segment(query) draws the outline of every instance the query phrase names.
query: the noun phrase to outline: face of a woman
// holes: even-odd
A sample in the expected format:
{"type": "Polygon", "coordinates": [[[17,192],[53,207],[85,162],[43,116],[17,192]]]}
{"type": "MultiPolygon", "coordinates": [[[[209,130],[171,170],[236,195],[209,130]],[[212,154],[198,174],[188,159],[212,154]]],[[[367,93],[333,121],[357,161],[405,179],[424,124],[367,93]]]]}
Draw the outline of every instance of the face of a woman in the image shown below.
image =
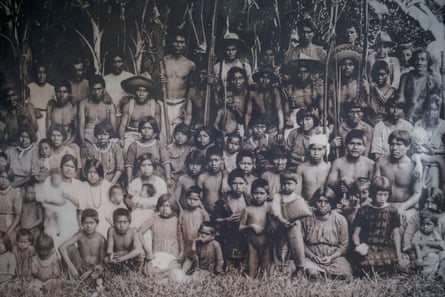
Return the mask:
{"type": "Polygon", "coordinates": [[[316,203],[316,207],[317,211],[320,215],[326,215],[331,210],[331,206],[327,198],[323,196],[321,197],[320,197],[316,203]]]}
{"type": "Polygon", "coordinates": [[[147,122],[141,127],[141,131],[140,132],[142,136],[143,139],[147,140],[151,140],[154,136],[155,135],[154,130],[151,124],[147,122]]]}
{"type": "Polygon", "coordinates": [[[75,177],[76,169],[76,167],[73,161],[71,159],[63,164],[61,169],[63,177],[67,179],[71,179],[75,177]]]}
{"type": "Polygon", "coordinates": [[[100,180],[101,179],[97,171],[94,167],[93,167],[89,169],[87,173],[87,179],[90,184],[93,185],[97,184],[100,180]]]}
{"type": "Polygon", "coordinates": [[[29,134],[26,132],[22,132],[19,137],[19,146],[23,148],[26,148],[30,146],[31,144],[31,140],[29,134]]]}
{"type": "Polygon", "coordinates": [[[145,160],[141,163],[140,168],[140,172],[142,176],[149,177],[153,174],[154,167],[152,161],[150,160],[145,160]]]}
{"type": "Polygon", "coordinates": [[[310,131],[314,126],[314,121],[313,117],[309,116],[305,116],[307,117],[304,117],[303,124],[303,130],[306,131],[310,131]]]}
{"type": "Polygon", "coordinates": [[[58,148],[59,147],[63,145],[63,140],[64,142],[63,135],[60,131],[54,130],[56,131],[52,131],[51,136],[51,141],[54,147],[58,148]]]}
{"type": "Polygon", "coordinates": [[[198,145],[203,147],[209,144],[210,142],[210,136],[204,131],[200,131],[196,138],[198,145]]]}
{"type": "Polygon", "coordinates": [[[103,132],[98,135],[97,136],[97,140],[99,145],[104,146],[102,145],[107,145],[109,142],[110,138],[110,134],[106,132],[103,132]]]}

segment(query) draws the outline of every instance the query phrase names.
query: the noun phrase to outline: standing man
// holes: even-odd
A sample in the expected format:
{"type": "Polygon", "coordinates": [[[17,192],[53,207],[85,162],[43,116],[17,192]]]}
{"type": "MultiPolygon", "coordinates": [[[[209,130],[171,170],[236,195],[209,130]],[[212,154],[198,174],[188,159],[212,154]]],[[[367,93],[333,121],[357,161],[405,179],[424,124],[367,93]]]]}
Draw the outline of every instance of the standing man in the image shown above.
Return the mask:
{"type": "Polygon", "coordinates": [[[100,76],[95,76],[91,79],[90,84],[91,96],[81,101],[79,105],[79,126],[80,146],[85,148],[85,142],[95,143],[94,130],[95,125],[101,122],[106,121],[110,122],[115,132],[116,130],[116,110],[114,105],[109,97],[105,92],[105,80],[100,76]]]}
{"type": "Polygon", "coordinates": [[[47,67],[42,64],[37,64],[35,69],[36,73],[36,80],[32,82],[27,85],[29,92],[29,103],[31,103],[37,111],[36,114],[38,114],[37,121],[38,130],[37,131],[38,140],[42,139],[46,137],[46,127],[47,105],[50,100],[55,98],[55,93],[54,86],[47,81],[47,67]]]}
{"type": "MultiPolygon", "coordinates": [[[[184,52],[186,48],[186,43],[184,35],[178,31],[171,36],[171,53],[163,57],[163,64],[165,76],[161,76],[161,83],[166,83],[167,99],[165,105],[167,109],[167,119],[170,126],[170,134],[171,134],[176,125],[184,122],[186,97],[189,89],[189,82],[192,78],[195,70],[195,65],[191,60],[184,56],[184,52]]],[[[166,136],[171,138],[171,135],[166,136]]]]}
{"type": "Polygon", "coordinates": [[[80,57],[74,61],[72,65],[73,77],[69,81],[71,85],[71,98],[73,103],[77,105],[81,102],[80,101],[88,97],[89,93],[89,82],[85,77],[86,73],[86,69],[85,62],[80,57]]]}
{"type": "Polygon", "coordinates": [[[315,25],[309,20],[307,19],[300,22],[297,27],[299,38],[299,45],[294,48],[289,49],[284,56],[284,63],[299,59],[311,59],[318,60],[325,63],[326,57],[326,51],[321,46],[313,44],[313,40],[315,35],[316,29],[315,25]]]}
{"type": "Polygon", "coordinates": [[[112,57],[112,72],[106,75],[104,79],[106,86],[106,91],[111,98],[114,104],[117,108],[117,114],[120,118],[121,114],[119,107],[121,105],[119,104],[122,97],[130,95],[121,87],[121,82],[128,78],[135,76],[131,73],[123,70],[124,64],[122,55],[116,52],[112,57]]]}

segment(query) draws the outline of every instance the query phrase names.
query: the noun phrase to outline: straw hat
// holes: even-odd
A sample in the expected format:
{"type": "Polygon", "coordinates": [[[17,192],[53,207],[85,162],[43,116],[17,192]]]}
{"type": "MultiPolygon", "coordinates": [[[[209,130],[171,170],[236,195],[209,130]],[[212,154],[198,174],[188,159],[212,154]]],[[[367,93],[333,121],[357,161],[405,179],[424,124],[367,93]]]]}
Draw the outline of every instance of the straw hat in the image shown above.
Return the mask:
{"type": "Polygon", "coordinates": [[[148,78],[147,77],[138,75],[139,76],[134,76],[127,79],[121,82],[121,87],[126,91],[130,93],[134,93],[138,87],[143,87],[147,88],[149,92],[153,92],[155,89],[155,85],[153,81],[148,78]]]}
{"type": "Polygon", "coordinates": [[[311,72],[314,73],[322,72],[324,69],[325,64],[322,61],[313,59],[298,59],[292,61],[287,64],[286,64],[292,74],[296,75],[301,67],[307,68],[306,69],[311,72]]]}
{"type": "Polygon", "coordinates": [[[393,47],[397,45],[395,42],[394,43],[388,33],[381,31],[380,31],[377,36],[374,45],[370,48],[375,48],[379,45],[381,44],[385,45],[385,44],[389,47],[393,47]]]}
{"type": "Polygon", "coordinates": [[[223,43],[225,47],[230,44],[234,44],[238,46],[238,47],[242,45],[243,43],[243,41],[239,38],[238,34],[230,32],[229,32],[224,35],[223,43]]]}
{"type": "Polygon", "coordinates": [[[340,64],[343,60],[348,58],[351,59],[358,64],[360,63],[362,58],[361,56],[362,48],[352,44],[343,44],[334,48],[332,56],[333,58],[333,63],[340,64]]]}

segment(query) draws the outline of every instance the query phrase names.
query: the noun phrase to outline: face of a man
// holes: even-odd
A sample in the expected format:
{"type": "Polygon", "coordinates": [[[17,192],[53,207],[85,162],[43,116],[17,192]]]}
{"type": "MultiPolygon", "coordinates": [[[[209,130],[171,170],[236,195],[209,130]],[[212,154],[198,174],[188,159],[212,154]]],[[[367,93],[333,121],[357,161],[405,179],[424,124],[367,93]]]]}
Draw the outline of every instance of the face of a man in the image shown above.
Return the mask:
{"type": "Polygon", "coordinates": [[[412,50],[408,48],[409,49],[403,49],[401,52],[400,61],[402,66],[408,67],[409,66],[409,62],[412,56],[412,50]]]}
{"type": "Polygon", "coordinates": [[[387,71],[383,69],[380,69],[377,74],[377,81],[376,81],[378,86],[384,86],[386,84],[388,77],[389,73],[385,72],[387,71]]]}
{"type": "Polygon", "coordinates": [[[275,59],[275,55],[273,51],[271,50],[266,50],[263,56],[264,62],[268,65],[273,64],[273,63],[275,59]]]}
{"type": "Polygon", "coordinates": [[[226,48],[226,54],[227,60],[232,61],[236,59],[238,54],[238,50],[236,46],[234,45],[228,45],[226,48]]]}
{"type": "Polygon", "coordinates": [[[363,116],[363,112],[362,112],[361,108],[351,108],[348,112],[348,123],[352,126],[356,126],[361,120],[363,116]]]}
{"type": "Polygon", "coordinates": [[[377,47],[376,49],[377,57],[382,58],[384,58],[388,56],[390,48],[387,43],[380,43],[377,47]]]}
{"type": "Polygon", "coordinates": [[[428,69],[428,61],[427,54],[423,52],[421,52],[417,54],[414,60],[414,66],[417,72],[422,73],[427,73],[428,69]]]}
{"type": "Polygon", "coordinates": [[[346,38],[348,43],[354,44],[358,38],[358,34],[356,29],[355,27],[351,27],[346,29],[346,38]]]}
{"type": "Polygon", "coordinates": [[[297,76],[300,82],[308,82],[310,78],[310,73],[308,68],[304,67],[300,67],[298,71],[297,76]]]}
{"type": "Polygon", "coordinates": [[[365,146],[363,140],[358,138],[354,138],[350,140],[350,141],[346,146],[348,155],[353,158],[359,158],[362,154],[365,149],[365,146]]]}
{"type": "Polygon", "coordinates": [[[395,139],[391,139],[393,140],[389,143],[390,153],[392,158],[397,160],[401,158],[406,155],[410,147],[411,146],[406,146],[403,142],[403,141],[395,139]]]}
{"type": "Polygon", "coordinates": [[[42,66],[41,65],[38,69],[37,74],[37,84],[42,85],[44,85],[47,81],[47,75],[46,68],[42,66]]]}
{"type": "Polygon", "coordinates": [[[56,89],[56,97],[58,102],[60,103],[64,103],[68,101],[70,93],[67,87],[65,86],[60,86],[60,87],[56,89]]]}
{"type": "Polygon", "coordinates": [[[102,100],[104,96],[105,89],[103,85],[101,83],[98,83],[94,84],[91,90],[92,94],[92,97],[94,101],[98,102],[102,100]]]}
{"type": "Polygon", "coordinates": [[[185,40],[186,39],[182,36],[176,36],[172,43],[174,54],[178,55],[182,54],[184,50],[186,45],[185,40]]]}
{"type": "Polygon", "coordinates": [[[77,63],[79,64],[74,64],[74,78],[76,81],[80,81],[84,78],[85,72],[85,65],[82,63],[77,63]]]}
{"type": "Polygon", "coordinates": [[[233,85],[235,89],[235,90],[239,91],[243,90],[246,83],[246,81],[242,73],[238,72],[234,74],[232,79],[231,82],[233,85]]]}
{"type": "Polygon", "coordinates": [[[301,40],[302,43],[307,45],[308,44],[312,43],[312,40],[314,36],[314,33],[310,27],[304,26],[301,33],[302,33],[301,40]]]}
{"type": "Polygon", "coordinates": [[[265,88],[270,86],[272,82],[272,80],[270,76],[271,75],[267,73],[263,73],[263,74],[259,79],[260,84],[262,88],[265,88]]]}
{"type": "Polygon", "coordinates": [[[403,108],[400,106],[396,104],[395,104],[389,107],[389,115],[392,120],[397,120],[402,118],[403,116],[403,108]]]}
{"type": "Polygon", "coordinates": [[[123,69],[123,61],[121,57],[120,56],[116,56],[113,58],[112,65],[112,70],[113,74],[118,75],[122,73],[123,69]]]}
{"type": "Polygon", "coordinates": [[[349,77],[350,77],[354,74],[355,70],[355,65],[351,58],[345,58],[341,63],[341,70],[344,76],[349,77]]]}

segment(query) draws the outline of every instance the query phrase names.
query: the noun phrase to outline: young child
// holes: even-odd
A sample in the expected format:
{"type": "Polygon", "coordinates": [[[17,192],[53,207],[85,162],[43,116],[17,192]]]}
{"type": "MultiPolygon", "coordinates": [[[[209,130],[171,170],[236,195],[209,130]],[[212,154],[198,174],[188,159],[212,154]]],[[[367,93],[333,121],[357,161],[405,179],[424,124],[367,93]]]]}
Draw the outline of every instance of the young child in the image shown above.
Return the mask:
{"type": "Polygon", "coordinates": [[[171,163],[171,172],[173,176],[175,182],[179,176],[183,171],[186,158],[188,154],[191,150],[191,146],[189,144],[189,127],[181,122],[180,124],[176,125],[173,132],[173,142],[167,146],[167,151],[168,157],[171,163]]]}
{"type": "Polygon", "coordinates": [[[113,212],[113,226],[109,228],[107,236],[107,245],[105,262],[110,270],[115,273],[127,273],[129,270],[139,272],[143,266],[144,252],[140,240],[140,236],[136,229],[130,226],[131,222],[131,217],[129,209],[119,208],[113,212]]]}
{"type": "MultiPolygon", "coordinates": [[[[197,186],[193,186],[188,189],[186,193],[186,197],[187,207],[183,209],[179,216],[178,222],[178,226],[180,235],[180,239],[184,245],[183,250],[184,257],[191,252],[194,240],[198,237],[198,232],[199,228],[204,221],[209,221],[209,216],[207,212],[201,207],[201,196],[202,190],[197,186]]],[[[191,262],[182,264],[186,267],[190,268],[191,262]]],[[[188,269],[185,269],[186,272],[188,269]]]]}
{"type": "Polygon", "coordinates": [[[155,215],[144,222],[138,229],[139,233],[143,234],[151,229],[153,238],[151,246],[143,242],[143,247],[145,251],[146,262],[150,262],[145,265],[145,274],[151,274],[157,271],[156,268],[160,270],[173,268],[179,262],[175,261],[170,261],[171,258],[165,257],[165,253],[171,255],[173,259],[178,259],[182,251],[182,240],[178,235],[178,217],[179,209],[175,201],[172,199],[170,194],[163,194],[158,200],[157,202],[155,215]],[[168,258],[168,261],[163,260],[168,258]]]}
{"type": "Polygon", "coordinates": [[[369,196],[369,191],[370,183],[369,179],[360,177],[351,186],[348,194],[342,197],[337,205],[338,212],[342,214],[347,220],[349,224],[351,235],[353,230],[351,228],[356,216],[359,209],[364,206],[372,204],[372,200],[369,196]]]}
{"type": "Polygon", "coordinates": [[[359,266],[362,271],[375,271],[384,273],[393,272],[402,259],[401,253],[400,217],[396,208],[387,202],[391,194],[391,183],[386,177],[378,176],[373,179],[369,191],[372,203],[361,208],[358,213],[355,220],[355,229],[352,238],[355,247],[354,251],[358,253],[359,257],[358,262],[359,266]]]}
{"type": "Polygon", "coordinates": [[[214,145],[214,140],[215,142],[214,136],[212,132],[209,127],[202,126],[195,130],[194,139],[195,143],[194,148],[198,150],[204,155],[206,155],[207,149],[212,146],[214,145]]]}
{"type": "Polygon", "coordinates": [[[205,158],[200,151],[195,150],[190,152],[187,156],[185,161],[185,165],[186,173],[181,175],[178,179],[175,187],[174,196],[177,200],[181,209],[186,208],[186,199],[185,194],[187,190],[192,186],[196,185],[197,179],[201,171],[205,164],[205,158]]]}
{"type": "Polygon", "coordinates": [[[227,172],[224,171],[223,166],[223,150],[217,146],[213,146],[208,148],[206,153],[207,171],[200,174],[197,180],[196,185],[202,189],[202,198],[203,204],[207,212],[211,215],[213,214],[216,202],[220,199],[222,193],[226,191],[228,187],[226,184],[227,172]]]}
{"type": "Polygon", "coordinates": [[[15,257],[12,251],[12,244],[6,232],[0,231],[0,285],[5,283],[9,281],[14,278],[16,274],[16,270],[17,262],[15,257]]]}
{"type": "Polygon", "coordinates": [[[416,254],[416,264],[420,269],[424,276],[434,276],[437,271],[443,276],[445,271],[439,271],[439,265],[445,258],[445,242],[436,229],[438,224],[438,217],[429,210],[425,209],[420,212],[420,230],[415,233],[412,239],[412,246],[416,254]]]}
{"type": "Polygon", "coordinates": [[[154,164],[152,160],[153,155],[149,153],[145,153],[138,157],[136,162],[136,166],[139,172],[139,176],[130,183],[128,187],[128,193],[132,198],[126,201],[132,210],[133,222],[132,226],[139,227],[147,218],[147,217],[152,215],[158,198],[163,194],[167,193],[167,183],[162,179],[154,174],[154,164]]]}
{"type": "Polygon", "coordinates": [[[29,183],[24,186],[25,193],[23,200],[20,223],[20,228],[28,230],[31,234],[31,241],[33,244],[40,233],[43,227],[43,209],[41,203],[36,201],[36,193],[35,188],[33,183],[29,183]]]}
{"type": "MultiPolygon", "coordinates": [[[[312,213],[306,201],[302,197],[297,194],[298,184],[300,179],[299,175],[289,170],[286,170],[280,174],[281,192],[274,195],[272,203],[274,217],[283,225],[285,234],[291,253],[293,256],[296,269],[294,275],[302,272],[305,258],[303,239],[301,228],[301,218],[312,215],[312,213]]],[[[276,248],[280,257],[280,261],[284,262],[284,252],[282,242],[278,241],[276,248]]]]}
{"type": "Polygon", "coordinates": [[[254,173],[255,165],[255,158],[254,154],[250,151],[246,150],[241,150],[237,155],[236,162],[237,168],[242,171],[245,179],[247,183],[246,188],[246,194],[250,195],[251,186],[254,180],[257,178],[254,173]]]}
{"type": "Polygon", "coordinates": [[[8,234],[12,240],[11,236],[14,236],[13,232],[19,224],[21,219],[22,199],[20,192],[18,188],[13,188],[11,185],[14,180],[14,175],[12,171],[7,168],[0,168],[0,173],[0,231],[8,234]]]}
{"type": "Polygon", "coordinates": [[[68,271],[70,277],[76,279],[80,276],[84,276],[88,274],[95,280],[99,279],[100,275],[94,275],[93,272],[103,270],[102,266],[104,261],[105,256],[106,242],[104,237],[95,230],[99,222],[99,215],[95,209],[87,208],[81,212],[81,229],[73,236],[64,242],[62,244],[59,248],[60,254],[67,265],[68,271]]]}
{"type": "Polygon", "coordinates": [[[252,201],[252,205],[247,206],[241,217],[239,231],[247,234],[248,248],[248,258],[249,276],[253,278],[257,277],[258,270],[260,266],[265,274],[269,274],[271,269],[271,246],[270,237],[267,231],[269,225],[269,221],[272,210],[270,202],[267,201],[270,195],[268,182],[264,179],[257,179],[252,184],[251,189],[253,198],[252,201]]]}
{"type": "Polygon", "coordinates": [[[151,159],[154,165],[158,165],[155,172],[160,176],[165,177],[166,181],[170,184],[171,178],[171,164],[169,160],[165,146],[160,142],[159,138],[160,128],[155,118],[149,116],[139,121],[138,128],[141,135],[141,139],[132,143],[129,147],[125,159],[125,165],[128,181],[129,184],[133,180],[138,169],[136,165],[140,156],[148,153],[152,155],[151,159]],[[135,166],[137,170],[133,170],[135,166]]]}
{"type": "Polygon", "coordinates": [[[224,263],[223,254],[219,242],[215,240],[215,235],[216,231],[214,226],[210,222],[206,221],[199,226],[198,237],[194,241],[191,256],[193,263],[191,268],[186,271],[187,274],[192,274],[192,280],[196,280],[198,281],[202,280],[204,276],[208,275],[209,273],[215,275],[221,274],[225,271],[223,269],[224,263]]]}
{"type": "Polygon", "coordinates": [[[273,196],[281,191],[280,178],[280,174],[287,168],[288,158],[286,150],[283,146],[274,146],[270,151],[269,156],[269,160],[273,167],[262,173],[261,178],[267,180],[269,184],[270,194],[270,201],[273,196]]]}
{"type": "Polygon", "coordinates": [[[31,277],[31,267],[32,259],[35,255],[35,250],[32,244],[32,234],[30,230],[24,229],[20,229],[16,235],[16,239],[17,245],[13,247],[13,252],[16,258],[17,262],[17,277],[22,278],[26,278],[31,277]]]}
{"type": "Polygon", "coordinates": [[[301,194],[303,198],[308,201],[310,200],[317,189],[321,187],[325,183],[327,176],[329,172],[330,166],[325,160],[326,160],[328,145],[328,140],[327,136],[322,134],[312,135],[309,139],[308,150],[309,148],[308,160],[299,165],[297,169],[297,174],[301,175],[302,185],[301,194]]]}
{"type": "Polygon", "coordinates": [[[225,171],[230,172],[236,168],[236,163],[237,165],[236,159],[239,151],[240,151],[242,143],[242,137],[237,133],[232,133],[234,134],[229,134],[226,139],[226,148],[224,151],[224,156],[223,154],[224,159],[225,171]]]}
{"type": "Polygon", "coordinates": [[[267,120],[264,118],[255,118],[250,121],[250,125],[252,128],[252,132],[251,136],[247,138],[242,147],[247,150],[259,153],[267,151],[271,148],[272,141],[271,137],[266,133],[267,129],[267,120]]]}
{"type": "Polygon", "coordinates": [[[39,182],[43,182],[46,178],[48,176],[50,168],[50,158],[52,154],[52,150],[50,142],[48,139],[43,139],[39,141],[38,150],[39,155],[38,164],[38,172],[36,176],[35,174],[35,179],[39,182]]]}
{"type": "Polygon", "coordinates": [[[34,284],[37,288],[43,286],[45,282],[50,280],[57,279],[61,277],[61,266],[57,255],[54,249],[54,242],[50,235],[45,233],[41,233],[37,239],[35,247],[36,255],[32,258],[31,269],[31,273],[35,280],[35,284],[34,284]]]}
{"type": "Polygon", "coordinates": [[[247,252],[247,242],[245,234],[241,233],[239,227],[241,216],[247,206],[247,199],[246,190],[247,182],[243,173],[240,169],[236,169],[228,175],[228,182],[231,190],[225,194],[221,199],[216,202],[213,218],[217,225],[219,233],[217,240],[221,243],[225,260],[227,266],[232,266],[239,268],[242,261],[246,258],[247,252]]]}

